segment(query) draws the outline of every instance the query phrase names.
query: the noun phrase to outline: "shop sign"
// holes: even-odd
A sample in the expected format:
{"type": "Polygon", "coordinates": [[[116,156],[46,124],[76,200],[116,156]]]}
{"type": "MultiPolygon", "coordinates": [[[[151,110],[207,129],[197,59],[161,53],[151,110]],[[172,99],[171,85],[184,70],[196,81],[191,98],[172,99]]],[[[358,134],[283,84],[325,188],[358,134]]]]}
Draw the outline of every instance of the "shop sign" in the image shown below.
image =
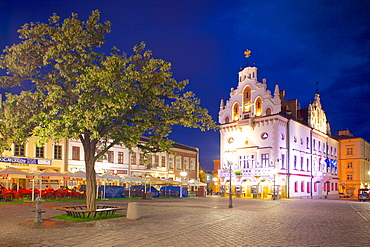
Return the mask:
{"type": "Polygon", "coordinates": [[[8,157],[1,157],[0,160],[0,162],[11,163],[31,164],[40,165],[51,165],[51,160],[43,160],[27,158],[8,157]]]}

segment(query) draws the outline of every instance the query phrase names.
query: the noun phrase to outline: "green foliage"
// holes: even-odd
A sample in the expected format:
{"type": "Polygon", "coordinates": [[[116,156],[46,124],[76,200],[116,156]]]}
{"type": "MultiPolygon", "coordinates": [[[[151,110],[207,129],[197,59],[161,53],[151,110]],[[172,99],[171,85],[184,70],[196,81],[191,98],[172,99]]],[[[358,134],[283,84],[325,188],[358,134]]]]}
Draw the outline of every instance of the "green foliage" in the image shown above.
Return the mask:
{"type": "Polygon", "coordinates": [[[237,175],[242,175],[242,171],[234,171],[234,174],[237,175]]]}
{"type": "MultiPolygon", "coordinates": [[[[2,113],[0,125],[1,142],[3,150],[10,143],[24,143],[30,135],[37,136],[40,145],[51,139],[73,138],[80,139],[84,147],[87,178],[92,184],[95,178],[94,163],[114,145],[119,144],[131,148],[138,146],[145,152],[161,152],[169,149],[172,143],[167,138],[174,124],[204,130],[215,129],[216,125],[205,108],[200,107],[200,100],[191,92],[184,89],[189,81],[177,81],[172,77],[171,64],[160,59],[153,58],[151,51],[145,49],[144,42],[134,47],[133,55],[121,54],[117,48],[113,48],[109,56],[95,51],[105,43],[105,35],[109,33],[111,26],[110,22],[100,23],[100,11],[93,11],[87,21],[80,21],[76,13],[63,21],[55,14],[49,19],[49,23],[27,23],[19,30],[21,42],[5,49],[0,58],[0,69],[6,70],[6,75],[0,77],[0,87],[7,88],[29,83],[33,86],[32,90],[16,95],[6,94],[5,109],[2,113]],[[142,136],[146,137],[147,142],[138,142],[142,136]]],[[[93,203],[93,194],[88,193],[87,204],[93,203]]],[[[93,186],[87,186],[87,190],[95,190],[93,186]]]]}
{"type": "Polygon", "coordinates": [[[125,217],[126,215],[115,213],[117,214],[113,214],[98,216],[94,217],[82,218],[76,218],[71,216],[65,215],[57,215],[52,218],[56,219],[69,221],[76,222],[86,222],[99,220],[108,219],[114,218],[125,217]]]}

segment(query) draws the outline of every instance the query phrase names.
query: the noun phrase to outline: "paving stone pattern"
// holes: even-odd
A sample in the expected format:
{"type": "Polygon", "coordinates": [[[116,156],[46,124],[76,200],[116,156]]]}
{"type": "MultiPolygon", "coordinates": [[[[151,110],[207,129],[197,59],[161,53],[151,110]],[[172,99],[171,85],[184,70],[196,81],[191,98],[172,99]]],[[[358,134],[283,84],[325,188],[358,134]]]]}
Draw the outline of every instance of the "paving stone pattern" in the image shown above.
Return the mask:
{"type": "MultiPolygon", "coordinates": [[[[29,203],[17,204],[0,204],[0,246],[108,246],[159,246],[163,247],[192,246],[212,247],[217,246],[370,246],[370,202],[360,202],[348,200],[295,200],[291,199],[277,200],[244,199],[240,198],[233,199],[233,208],[228,208],[229,203],[228,198],[212,197],[202,198],[138,200],[141,219],[130,221],[125,218],[120,218],[82,223],[69,222],[51,219],[55,215],[63,213],[52,208],[56,206],[72,205],[82,203],[43,203],[42,208],[46,211],[42,216],[44,222],[40,224],[33,223],[35,219],[34,205],[29,203]]],[[[126,209],[119,212],[125,214],[129,200],[107,201],[99,204],[122,206],[126,209]]]]}

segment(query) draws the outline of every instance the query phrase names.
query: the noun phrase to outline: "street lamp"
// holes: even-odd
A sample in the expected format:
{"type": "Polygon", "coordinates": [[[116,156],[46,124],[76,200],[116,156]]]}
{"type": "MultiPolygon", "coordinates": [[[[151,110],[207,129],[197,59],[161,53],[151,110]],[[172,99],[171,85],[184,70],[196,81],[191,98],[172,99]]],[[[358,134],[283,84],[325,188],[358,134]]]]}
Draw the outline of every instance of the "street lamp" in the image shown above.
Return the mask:
{"type": "Polygon", "coordinates": [[[232,174],[232,162],[228,161],[229,169],[229,208],[233,208],[232,201],[232,180],[231,182],[232,174]]]}
{"type": "MultiPolygon", "coordinates": [[[[181,173],[180,171],[180,176],[185,180],[184,178],[187,176],[187,172],[182,171],[181,173]]],[[[182,184],[180,184],[180,193],[179,191],[180,195],[179,197],[182,198],[182,184]]]]}
{"type": "Polygon", "coordinates": [[[278,170],[276,166],[276,162],[279,162],[279,158],[277,158],[274,162],[274,168],[272,172],[273,172],[273,177],[274,183],[273,188],[274,186],[273,191],[273,195],[272,199],[275,200],[277,199],[276,182],[276,175],[278,170]]]}

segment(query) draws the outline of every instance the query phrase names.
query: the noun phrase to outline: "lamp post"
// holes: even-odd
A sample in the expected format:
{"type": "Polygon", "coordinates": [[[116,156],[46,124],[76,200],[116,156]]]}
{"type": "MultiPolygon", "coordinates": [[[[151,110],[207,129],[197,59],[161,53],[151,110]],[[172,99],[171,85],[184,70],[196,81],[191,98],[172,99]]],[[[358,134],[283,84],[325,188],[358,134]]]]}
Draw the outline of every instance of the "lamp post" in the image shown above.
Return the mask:
{"type": "Polygon", "coordinates": [[[232,174],[232,162],[228,161],[229,169],[229,206],[227,207],[232,208],[233,208],[232,201],[232,180],[231,182],[232,174]]]}
{"type": "MultiPolygon", "coordinates": [[[[187,172],[182,171],[181,173],[180,171],[180,176],[185,180],[184,178],[187,176],[187,172]]],[[[180,184],[180,190],[179,195],[180,193],[179,197],[182,198],[182,184],[180,184]]]]}
{"type": "Polygon", "coordinates": [[[276,178],[277,170],[278,170],[276,166],[276,162],[279,162],[279,158],[277,158],[277,160],[276,158],[274,162],[273,177],[274,182],[273,187],[274,187],[273,190],[273,195],[272,199],[275,200],[277,199],[276,182],[276,178]]]}

